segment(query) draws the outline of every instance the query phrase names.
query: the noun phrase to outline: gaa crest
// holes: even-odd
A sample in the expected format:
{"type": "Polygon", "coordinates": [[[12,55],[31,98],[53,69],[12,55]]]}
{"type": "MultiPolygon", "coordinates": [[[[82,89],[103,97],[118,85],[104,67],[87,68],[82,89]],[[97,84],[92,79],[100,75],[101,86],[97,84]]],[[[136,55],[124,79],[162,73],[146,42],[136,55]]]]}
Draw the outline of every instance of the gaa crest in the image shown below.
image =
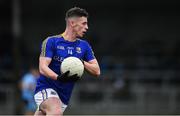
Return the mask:
{"type": "Polygon", "coordinates": [[[76,51],[77,53],[81,53],[81,48],[80,47],[76,47],[76,51]]]}

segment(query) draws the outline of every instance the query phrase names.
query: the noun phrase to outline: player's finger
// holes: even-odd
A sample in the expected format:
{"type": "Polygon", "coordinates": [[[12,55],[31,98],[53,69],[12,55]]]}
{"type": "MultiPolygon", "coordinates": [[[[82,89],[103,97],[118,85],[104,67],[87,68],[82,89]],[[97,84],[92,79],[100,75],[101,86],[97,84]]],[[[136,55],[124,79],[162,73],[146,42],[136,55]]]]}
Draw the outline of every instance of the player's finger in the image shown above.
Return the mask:
{"type": "Polygon", "coordinates": [[[75,75],[69,76],[74,78],[77,77],[77,74],[73,74],[75,75]]]}
{"type": "Polygon", "coordinates": [[[70,73],[69,69],[68,72],[67,70],[64,74],[66,75],[70,73]]]}

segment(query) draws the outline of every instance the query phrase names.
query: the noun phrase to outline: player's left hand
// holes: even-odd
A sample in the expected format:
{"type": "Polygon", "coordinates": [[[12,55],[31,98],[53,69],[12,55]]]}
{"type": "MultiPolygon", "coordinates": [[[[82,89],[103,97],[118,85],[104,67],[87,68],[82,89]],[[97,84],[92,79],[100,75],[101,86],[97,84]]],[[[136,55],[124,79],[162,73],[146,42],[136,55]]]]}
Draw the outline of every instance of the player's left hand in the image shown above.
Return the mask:
{"type": "Polygon", "coordinates": [[[75,82],[79,80],[81,78],[77,76],[79,75],[75,74],[70,76],[67,75],[71,72],[69,71],[66,72],[60,76],[57,77],[57,81],[58,80],[62,82],[75,82]]]}
{"type": "Polygon", "coordinates": [[[69,76],[66,78],[67,82],[75,82],[79,80],[81,78],[77,76],[79,75],[75,74],[71,76],[69,76]]]}

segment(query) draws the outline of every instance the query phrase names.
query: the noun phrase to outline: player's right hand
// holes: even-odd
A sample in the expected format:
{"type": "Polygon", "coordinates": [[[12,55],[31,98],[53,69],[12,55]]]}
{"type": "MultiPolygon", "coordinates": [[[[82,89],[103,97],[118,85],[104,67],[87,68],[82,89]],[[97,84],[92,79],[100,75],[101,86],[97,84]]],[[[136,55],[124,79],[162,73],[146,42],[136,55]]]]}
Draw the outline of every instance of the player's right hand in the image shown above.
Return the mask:
{"type": "Polygon", "coordinates": [[[73,76],[68,76],[70,72],[71,71],[66,71],[66,72],[62,74],[57,77],[57,80],[63,82],[75,82],[79,80],[80,78],[80,76],[79,78],[77,74],[71,75],[73,76]]]}

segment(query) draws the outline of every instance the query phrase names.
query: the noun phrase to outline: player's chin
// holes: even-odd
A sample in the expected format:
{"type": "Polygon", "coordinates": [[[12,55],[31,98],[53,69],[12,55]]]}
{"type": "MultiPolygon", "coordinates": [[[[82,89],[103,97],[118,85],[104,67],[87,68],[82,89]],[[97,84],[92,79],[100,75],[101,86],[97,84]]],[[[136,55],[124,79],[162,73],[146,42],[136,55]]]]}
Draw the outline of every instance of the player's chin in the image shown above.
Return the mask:
{"type": "Polygon", "coordinates": [[[79,37],[83,37],[84,36],[83,32],[82,34],[79,34],[79,37]]]}

